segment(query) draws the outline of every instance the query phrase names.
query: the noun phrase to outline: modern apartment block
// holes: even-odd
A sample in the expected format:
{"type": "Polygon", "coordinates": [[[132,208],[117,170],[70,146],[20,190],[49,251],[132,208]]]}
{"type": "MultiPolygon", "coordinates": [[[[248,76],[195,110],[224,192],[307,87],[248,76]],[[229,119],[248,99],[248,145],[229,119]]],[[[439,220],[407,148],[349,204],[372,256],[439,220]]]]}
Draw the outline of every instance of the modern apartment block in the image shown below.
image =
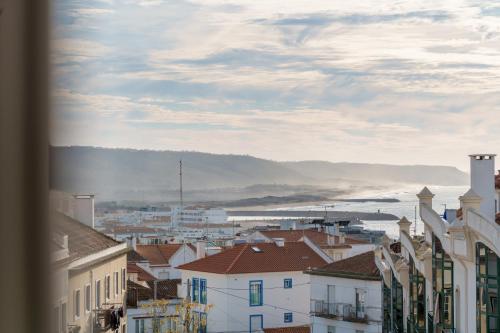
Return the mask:
{"type": "Polygon", "coordinates": [[[391,243],[387,237],[377,253],[375,260],[383,278],[383,301],[384,315],[383,332],[419,332],[491,333],[500,331],[499,285],[500,281],[500,217],[498,210],[500,187],[500,176],[495,174],[495,155],[488,154],[470,155],[471,169],[471,181],[470,188],[460,199],[460,209],[454,210],[448,209],[442,217],[433,206],[434,195],[428,188],[424,188],[417,196],[419,200],[420,216],[425,226],[424,235],[418,236],[410,236],[410,222],[404,217],[399,223],[400,230],[399,241],[391,243]]]}

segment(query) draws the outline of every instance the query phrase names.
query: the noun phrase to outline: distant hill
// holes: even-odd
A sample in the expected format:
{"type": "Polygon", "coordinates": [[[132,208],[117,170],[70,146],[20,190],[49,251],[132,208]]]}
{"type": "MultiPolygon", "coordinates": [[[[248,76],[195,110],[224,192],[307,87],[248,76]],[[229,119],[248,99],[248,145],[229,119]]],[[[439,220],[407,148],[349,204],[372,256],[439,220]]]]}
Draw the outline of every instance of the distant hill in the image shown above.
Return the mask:
{"type": "Polygon", "coordinates": [[[453,185],[464,185],[468,184],[468,175],[456,168],[445,166],[407,165],[408,166],[376,164],[354,163],[334,163],[322,161],[300,161],[298,162],[283,162],[282,164],[286,166],[290,169],[299,172],[304,176],[321,178],[327,182],[332,178],[350,179],[358,181],[363,181],[373,183],[381,183],[385,182],[398,183],[411,183],[448,186],[453,185]]]}
{"type": "Polygon", "coordinates": [[[165,193],[175,193],[179,187],[179,159],[183,160],[183,184],[186,191],[200,190],[208,194],[212,190],[243,188],[249,189],[258,184],[259,189],[265,188],[267,183],[271,189],[283,185],[297,186],[301,185],[338,187],[342,183],[356,184],[417,183],[436,185],[462,185],[467,183],[467,175],[455,168],[438,166],[405,166],[341,163],[334,163],[318,161],[290,162],[279,162],[242,155],[226,155],[191,152],[161,151],[83,147],[50,147],[51,167],[51,188],[77,193],[89,192],[98,194],[100,200],[136,200],[143,196],[147,196],[146,200],[160,198],[165,198],[165,193]]]}

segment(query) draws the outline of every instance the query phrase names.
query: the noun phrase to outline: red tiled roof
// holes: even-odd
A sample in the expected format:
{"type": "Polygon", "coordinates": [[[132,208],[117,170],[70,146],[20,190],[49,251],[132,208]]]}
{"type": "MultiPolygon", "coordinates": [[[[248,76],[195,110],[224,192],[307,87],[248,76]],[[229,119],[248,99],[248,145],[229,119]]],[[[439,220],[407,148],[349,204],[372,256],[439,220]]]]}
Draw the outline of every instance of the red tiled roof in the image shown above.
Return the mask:
{"type": "Polygon", "coordinates": [[[309,268],[320,267],[326,264],[326,261],[304,242],[286,242],[284,246],[279,246],[274,243],[240,244],[216,254],[177,267],[185,270],[225,274],[254,273],[296,271],[302,271],[309,268]],[[257,248],[261,251],[256,251],[252,248],[257,248]]]}
{"type": "Polygon", "coordinates": [[[495,175],[495,186],[497,190],[500,190],[500,171],[499,174],[495,175]]]}
{"type": "MultiPolygon", "coordinates": [[[[305,236],[317,245],[320,246],[328,246],[328,234],[324,232],[320,232],[315,230],[309,229],[303,230],[270,230],[260,231],[263,235],[269,238],[283,238],[287,241],[299,241],[305,236]]],[[[370,244],[366,241],[360,240],[349,237],[345,237],[345,241],[344,244],[356,245],[357,244],[370,244]]],[[[334,238],[334,243],[339,245],[340,241],[340,237],[331,235],[329,236],[334,238]]]]}
{"type": "Polygon", "coordinates": [[[262,330],[266,333],[310,333],[310,326],[293,326],[291,327],[269,328],[265,328],[262,330]]]}
{"type": "Polygon", "coordinates": [[[150,281],[155,280],[155,277],[137,265],[137,264],[128,262],[130,263],[127,263],[127,272],[130,273],[134,273],[138,274],[138,280],[141,281],[150,281]]]}
{"type": "Polygon", "coordinates": [[[136,251],[139,255],[143,257],[151,263],[151,265],[169,265],[169,261],[172,256],[178,251],[182,244],[162,244],[158,245],[136,245],[136,251]]]}
{"type": "Polygon", "coordinates": [[[330,275],[342,277],[347,277],[361,279],[380,279],[380,274],[375,262],[375,256],[373,251],[369,251],[358,255],[334,262],[319,268],[308,271],[308,273],[316,275],[330,275]]]}

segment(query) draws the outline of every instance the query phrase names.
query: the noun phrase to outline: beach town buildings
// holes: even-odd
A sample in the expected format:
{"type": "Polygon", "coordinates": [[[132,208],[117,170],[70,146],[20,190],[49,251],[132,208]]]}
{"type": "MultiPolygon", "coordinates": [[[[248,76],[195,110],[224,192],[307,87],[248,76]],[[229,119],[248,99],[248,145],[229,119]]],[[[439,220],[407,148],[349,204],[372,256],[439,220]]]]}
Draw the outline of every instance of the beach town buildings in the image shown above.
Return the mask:
{"type": "Polygon", "coordinates": [[[461,209],[455,210],[447,209],[443,217],[439,215],[433,206],[434,195],[428,188],[424,188],[417,196],[419,200],[420,216],[424,224],[424,235],[410,237],[410,222],[404,217],[399,223],[399,241],[391,242],[387,237],[376,253],[375,261],[383,279],[383,332],[444,332],[465,333],[470,332],[487,333],[500,332],[499,284],[500,280],[500,216],[498,206],[499,176],[495,174],[495,155],[487,154],[470,155],[471,188],[459,198],[461,209]]]}
{"type": "Polygon", "coordinates": [[[275,239],[274,242],[248,243],[238,244],[221,252],[178,267],[182,273],[182,286],[179,292],[182,297],[186,297],[197,305],[195,311],[201,318],[205,318],[207,332],[233,332],[260,331],[264,329],[308,325],[310,321],[309,305],[310,293],[309,275],[304,273],[305,270],[324,266],[333,260],[311,241],[286,242],[282,239],[275,239]]]}
{"type": "Polygon", "coordinates": [[[380,273],[375,263],[375,256],[373,251],[369,251],[318,268],[310,269],[305,272],[310,275],[311,299],[311,327],[312,333],[356,333],[360,332],[375,333],[382,331],[382,287],[380,273]]]}
{"type": "Polygon", "coordinates": [[[376,246],[367,241],[345,236],[343,233],[338,232],[335,234],[331,234],[323,230],[302,229],[300,230],[260,230],[256,231],[247,237],[248,240],[256,242],[260,241],[267,242],[273,242],[274,239],[279,238],[283,238],[286,242],[295,241],[302,241],[306,238],[320,248],[334,261],[340,260],[362,253],[374,250],[376,246]]]}

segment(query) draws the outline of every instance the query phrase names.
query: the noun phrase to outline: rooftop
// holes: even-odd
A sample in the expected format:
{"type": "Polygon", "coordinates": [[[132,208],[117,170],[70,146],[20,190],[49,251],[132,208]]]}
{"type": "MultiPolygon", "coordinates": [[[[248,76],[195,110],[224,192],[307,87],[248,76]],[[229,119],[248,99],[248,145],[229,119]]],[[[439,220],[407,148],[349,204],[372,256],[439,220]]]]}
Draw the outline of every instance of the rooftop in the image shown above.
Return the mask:
{"type": "Polygon", "coordinates": [[[178,267],[180,269],[194,271],[222,274],[258,273],[271,272],[302,271],[309,268],[320,267],[327,263],[323,258],[304,242],[285,242],[284,246],[279,246],[273,243],[240,244],[216,254],[182,265],[178,267]]]}
{"type": "Polygon", "coordinates": [[[59,212],[52,212],[50,218],[53,228],[53,232],[63,235],[68,235],[68,240],[69,260],[71,261],[85,257],[113,247],[121,244],[110,237],[109,237],[78,221],[59,212]]]}
{"type": "Polygon", "coordinates": [[[141,281],[150,281],[155,280],[155,277],[146,271],[135,263],[128,262],[127,265],[127,271],[130,275],[134,273],[138,274],[138,280],[141,281]]]}
{"type": "Polygon", "coordinates": [[[174,254],[182,247],[182,244],[161,244],[157,245],[136,245],[136,252],[142,257],[149,261],[151,265],[169,265],[169,261],[174,254]]]}
{"type": "Polygon", "coordinates": [[[365,280],[380,280],[380,274],[375,262],[375,255],[373,251],[368,252],[364,253],[338,261],[326,265],[312,270],[308,270],[307,273],[315,275],[322,275],[356,279],[365,280]]]}
{"type": "MultiPolygon", "coordinates": [[[[325,246],[329,246],[328,237],[333,238],[334,244],[340,244],[340,237],[338,236],[329,235],[326,233],[315,230],[309,229],[303,230],[268,230],[260,231],[263,235],[269,238],[284,238],[286,242],[295,241],[299,241],[305,236],[317,245],[321,247],[325,246]]],[[[343,244],[353,245],[360,244],[369,244],[369,242],[362,240],[355,239],[350,237],[345,237],[345,241],[343,244]]]]}

